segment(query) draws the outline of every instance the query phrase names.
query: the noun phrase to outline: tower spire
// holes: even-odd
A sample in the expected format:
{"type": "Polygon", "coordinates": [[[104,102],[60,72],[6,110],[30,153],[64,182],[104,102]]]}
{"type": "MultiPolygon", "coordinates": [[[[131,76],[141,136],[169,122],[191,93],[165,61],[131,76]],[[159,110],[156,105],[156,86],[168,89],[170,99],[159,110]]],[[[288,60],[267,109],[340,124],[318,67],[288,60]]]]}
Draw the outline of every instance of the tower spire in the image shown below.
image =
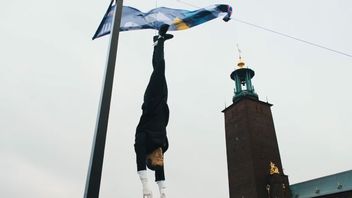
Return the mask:
{"type": "Polygon", "coordinates": [[[237,46],[238,54],[239,54],[239,58],[237,66],[240,68],[243,68],[245,66],[245,62],[243,61],[242,56],[241,57],[242,51],[240,49],[238,44],[235,46],[237,46]]]}
{"type": "Polygon", "coordinates": [[[247,97],[251,97],[258,100],[258,96],[255,92],[254,87],[252,84],[251,79],[254,77],[255,73],[252,69],[246,68],[244,68],[245,64],[245,63],[242,57],[242,52],[237,43],[237,47],[239,55],[239,59],[237,64],[238,68],[233,71],[231,75],[231,79],[235,81],[235,88],[234,92],[233,101],[234,102],[238,101],[241,98],[247,96],[247,97]]]}

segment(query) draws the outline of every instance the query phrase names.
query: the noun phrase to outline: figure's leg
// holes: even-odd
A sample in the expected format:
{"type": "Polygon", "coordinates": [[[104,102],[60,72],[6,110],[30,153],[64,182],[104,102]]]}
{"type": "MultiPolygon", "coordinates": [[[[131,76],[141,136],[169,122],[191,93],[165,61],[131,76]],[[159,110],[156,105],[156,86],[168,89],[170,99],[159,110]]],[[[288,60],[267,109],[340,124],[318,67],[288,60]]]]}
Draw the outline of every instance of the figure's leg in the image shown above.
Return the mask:
{"type": "Polygon", "coordinates": [[[164,42],[169,39],[173,38],[174,37],[170,34],[166,34],[166,32],[169,26],[165,24],[161,28],[159,32],[159,35],[154,37],[153,39],[156,43],[154,47],[153,55],[152,60],[153,68],[153,72],[152,74],[148,85],[144,96],[144,100],[147,101],[152,98],[163,98],[167,99],[167,86],[165,76],[165,70],[164,49],[164,42]]]}

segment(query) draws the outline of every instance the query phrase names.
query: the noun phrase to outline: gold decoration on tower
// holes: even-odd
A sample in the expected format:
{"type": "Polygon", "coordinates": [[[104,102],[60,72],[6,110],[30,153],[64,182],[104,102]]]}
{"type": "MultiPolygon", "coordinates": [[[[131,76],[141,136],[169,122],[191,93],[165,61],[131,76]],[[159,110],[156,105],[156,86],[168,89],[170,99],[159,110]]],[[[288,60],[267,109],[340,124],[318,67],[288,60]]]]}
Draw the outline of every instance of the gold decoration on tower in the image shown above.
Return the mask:
{"type": "Polygon", "coordinates": [[[243,61],[242,57],[239,57],[239,60],[237,65],[239,68],[243,68],[245,66],[245,62],[243,61]]]}
{"type": "Polygon", "coordinates": [[[278,167],[272,162],[270,162],[270,175],[276,174],[280,174],[278,167]]]}
{"type": "Polygon", "coordinates": [[[239,68],[243,68],[245,66],[245,62],[243,60],[241,55],[242,51],[240,49],[238,44],[237,43],[237,47],[239,55],[239,60],[237,65],[239,68]]]}

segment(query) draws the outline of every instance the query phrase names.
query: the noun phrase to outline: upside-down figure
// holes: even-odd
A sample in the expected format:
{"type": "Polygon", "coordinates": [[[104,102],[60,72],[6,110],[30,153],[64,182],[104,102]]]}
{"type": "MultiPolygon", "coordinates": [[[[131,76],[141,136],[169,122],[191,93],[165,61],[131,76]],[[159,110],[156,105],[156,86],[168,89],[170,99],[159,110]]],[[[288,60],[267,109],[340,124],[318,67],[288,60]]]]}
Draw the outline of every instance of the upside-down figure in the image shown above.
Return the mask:
{"type": "Polygon", "coordinates": [[[173,38],[173,35],[166,33],[170,25],[163,24],[159,30],[159,35],[153,37],[154,45],[153,60],[152,58],[153,70],[149,82],[144,95],[144,101],[142,107],[143,112],[136,130],[134,147],[135,147],[137,162],[137,168],[138,174],[143,186],[143,198],[153,198],[147,175],[147,167],[155,172],[155,180],[159,188],[161,198],[166,198],[166,189],[164,169],[164,154],[169,147],[166,130],[169,119],[169,109],[167,104],[168,92],[165,74],[164,46],[164,42],[169,39],[173,38]]]}

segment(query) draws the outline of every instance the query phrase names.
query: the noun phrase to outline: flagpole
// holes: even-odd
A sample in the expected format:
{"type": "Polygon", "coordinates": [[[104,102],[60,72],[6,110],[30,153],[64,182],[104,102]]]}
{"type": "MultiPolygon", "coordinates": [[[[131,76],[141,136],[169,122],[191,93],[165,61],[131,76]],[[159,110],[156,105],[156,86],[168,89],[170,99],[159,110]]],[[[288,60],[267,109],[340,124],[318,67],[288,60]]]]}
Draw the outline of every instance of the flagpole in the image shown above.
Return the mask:
{"type": "Polygon", "coordinates": [[[108,122],[113,83],[115,66],[117,54],[119,36],[121,19],[122,12],[123,0],[116,0],[116,6],[111,33],[109,49],[106,66],[105,77],[103,83],[103,87],[101,95],[100,103],[94,137],[92,147],[90,162],[87,177],[84,195],[84,198],[98,198],[99,194],[101,179],[105,147],[107,130],[108,126],[108,122]]]}

